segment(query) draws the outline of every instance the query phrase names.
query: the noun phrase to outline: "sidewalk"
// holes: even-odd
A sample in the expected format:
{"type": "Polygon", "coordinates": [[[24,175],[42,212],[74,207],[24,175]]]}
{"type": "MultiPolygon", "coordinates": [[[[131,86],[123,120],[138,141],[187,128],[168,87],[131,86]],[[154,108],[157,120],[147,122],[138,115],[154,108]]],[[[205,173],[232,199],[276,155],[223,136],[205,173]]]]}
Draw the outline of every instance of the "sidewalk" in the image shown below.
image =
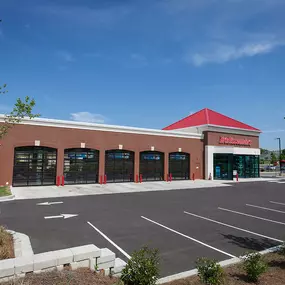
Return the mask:
{"type": "Polygon", "coordinates": [[[63,197],[74,196],[107,194],[124,193],[146,192],[149,191],[164,191],[168,190],[189,189],[201,188],[218,187],[225,187],[230,186],[223,181],[195,180],[196,181],[188,180],[183,181],[176,181],[168,182],[162,181],[154,182],[132,183],[109,183],[105,185],[95,184],[67,185],[62,187],[52,186],[44,186],[22,187],[13,187],[12,191],[15,196],[15,199],[33,199],[40,198],[63,197]]]}

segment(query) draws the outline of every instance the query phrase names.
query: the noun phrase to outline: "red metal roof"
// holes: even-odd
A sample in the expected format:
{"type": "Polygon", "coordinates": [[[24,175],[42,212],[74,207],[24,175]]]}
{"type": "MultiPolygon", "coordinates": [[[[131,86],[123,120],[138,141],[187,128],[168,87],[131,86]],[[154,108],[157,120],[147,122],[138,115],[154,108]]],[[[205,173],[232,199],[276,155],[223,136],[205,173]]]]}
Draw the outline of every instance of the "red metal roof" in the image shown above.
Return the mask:
{"type": "Polygon", "coordinates": [[[252,131],[261,131],[258,129],[238,121],[226,116],[214,111],[207,108],[205,108],[191,115],[184,118],[179,121],[172,124],[162,129],[165,130],[172,130],[190,127],[192,127],[204,125],[213,125],[225,127],[235,128],[252,131]]]}

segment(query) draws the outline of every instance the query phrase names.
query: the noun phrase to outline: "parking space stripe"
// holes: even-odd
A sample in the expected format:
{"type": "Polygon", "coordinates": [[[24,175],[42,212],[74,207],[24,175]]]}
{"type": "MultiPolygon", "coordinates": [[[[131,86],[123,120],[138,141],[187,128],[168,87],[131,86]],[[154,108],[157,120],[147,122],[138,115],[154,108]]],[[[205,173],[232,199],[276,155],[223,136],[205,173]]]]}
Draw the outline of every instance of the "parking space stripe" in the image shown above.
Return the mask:
{"type": "Polygon", "coordinates": [[[272,201],[268,201],[271,203],[281,205],[285,205],[285,203],[278,202],[272,201]]]}
{"type": "Polygon", "coordinates": [[[126,257],[129,259],[132,257],[128,254],[121,248],[116,244],[108,237],[102,232],[91,223],[88,221],[87,223],[94,229],[103,237],[115,247],[126,257]]]}
{"type": "Polygon", "coordinates": [[[143,216],[141,216],[141,218],[159,226],[170,231],[179,235],[183,237],[193,241],[211,249],[219,252],[225,255],[229,256],[233,258],[237,257],[224,251],[218,249],[200,241],[196,239],[186,235],[173,229],[159,223],[143,216]]]}
{"type": "Polygon", "coordinates": [[[244,229],[237,227],[224,223],[211,219],[201,216],[191,213],[184,211],[184,213],[198,218],[202,219],[218,224],[225,226],[241,231],[254,235],[262,237],[268,239],[273,240],[278,242],[283,243],[283,241],[278,239],[267,236],[257,233],[244,229]]]}
{"type": "Polygon", "coordinates": [[[281,213],[285,214],[285,211],[282,211],[270,208],[263,207],[255,205],[250,204],[246,204],[246,206],[254,207],[257,208],[270,211],[274,212],[281,213]]]}
{"type": "Polygon", "coordinates": [[[264,218],[248,214],[236,211],[231,210],[224,208],[218,207],[219,210],[221,210],[237,214],[250,217],[261,220],[270,222],[278,224],[285,225],[285,223],[277,221],[264,218]]]}

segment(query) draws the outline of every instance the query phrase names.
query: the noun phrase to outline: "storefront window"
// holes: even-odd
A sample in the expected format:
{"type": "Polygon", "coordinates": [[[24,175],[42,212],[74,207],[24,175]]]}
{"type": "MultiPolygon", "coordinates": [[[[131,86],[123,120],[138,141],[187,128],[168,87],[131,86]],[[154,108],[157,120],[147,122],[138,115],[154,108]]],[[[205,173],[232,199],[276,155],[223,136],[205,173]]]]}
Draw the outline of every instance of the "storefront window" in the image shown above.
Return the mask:
{"type": "Polygon", "coordinates": [[[228,180],[232,180],[233,178],[233,155],[231,154],[214,154],[214,179],[228,180]]]}
{"type": "Polygon", "coordinates": [[[237,170],[239,178],[255,178],[259,177],[259,156],[245,155],[234,155],[234,170],[237,170]]]}

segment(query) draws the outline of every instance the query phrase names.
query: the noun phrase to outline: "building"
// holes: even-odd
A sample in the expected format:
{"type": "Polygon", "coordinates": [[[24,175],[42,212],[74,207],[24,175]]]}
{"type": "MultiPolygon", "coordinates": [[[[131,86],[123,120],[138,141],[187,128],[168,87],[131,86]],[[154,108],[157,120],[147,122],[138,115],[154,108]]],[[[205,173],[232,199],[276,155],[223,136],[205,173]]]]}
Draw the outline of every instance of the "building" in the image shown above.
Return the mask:
{"type": "MultiPolygon", "coordinates": [[[[137,128],[39,118],[31,119],[25,119],[19,124],[14,126],[6,137],[1,141],[0,154],[1,165],[0,174],[0,185],[8,183],[14,186],[39,185],[54,185],[63,177],[66,184],[151,181],[160,180],[189,179],[223,179],[232,180],[234,171],[238,173],[239,177],[259,177],[259,140],[260,130],[247,125],[208,109],[204,109],[161,130],[137,128]]],[[[4,115],[0,115],[0,122],[4,123],[4,115]]]]}

